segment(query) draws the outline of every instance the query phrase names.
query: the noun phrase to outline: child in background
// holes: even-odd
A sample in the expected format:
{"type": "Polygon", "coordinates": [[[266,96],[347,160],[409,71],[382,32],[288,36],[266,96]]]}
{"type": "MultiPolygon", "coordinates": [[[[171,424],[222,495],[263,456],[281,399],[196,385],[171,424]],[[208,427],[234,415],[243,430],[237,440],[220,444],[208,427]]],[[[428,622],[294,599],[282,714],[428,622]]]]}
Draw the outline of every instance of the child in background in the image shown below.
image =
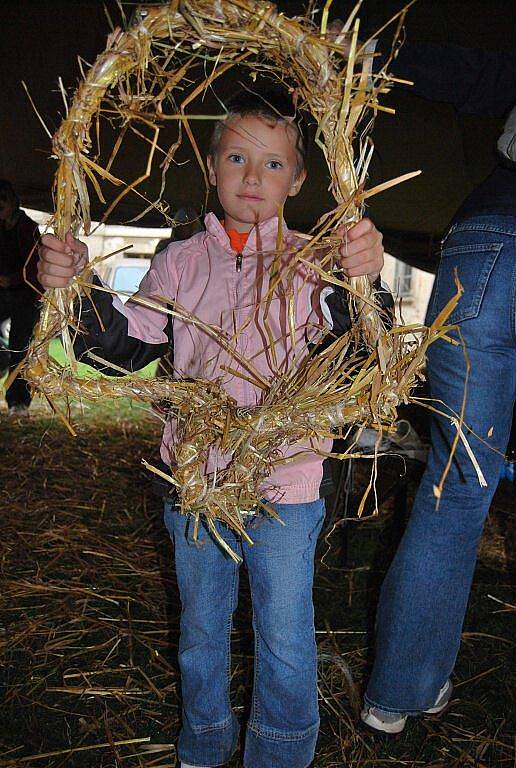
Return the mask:
{"type": "MultiPolygon", "coordinates": [[[[36,279],[36,254],[35,249],[40,235],[38,225],[20,207],[20,201],[12,185],[8,180],[0,179],[0,325],[10,319],[10,328],[8,334],[7,349],[2,345],[0,349],[3,354],[0,360],[0,376],[8,365],[11,373],[18,367],[26,355],[28,345],[39,316],[40,306],[40,287],[36,279]]],[[[19,372],[5,393],[9,416],[22,417],[27,415],[31,401],[31,395],[28,383],[19,372]]]]}
{"type": "MultiPolygon", "coordinates": [[[[350,327],[345,293],[320,284],[319,277],[298,266],[294,279],[296,319],[295,350],[291,348],[287,300],[280,292],[275,293],[266,319],[277,342],[275,363],[270,353],[261,302],[267,294],[279,227],[283,228],[284,261],[306,243],[277,217],[287,198],[298,193],[305,179],[305,141],[301,128],[290,118],[292,103],[273,90],[258,94],[245,92],[232,99],[226,120],[216,125],[208,158],[209,180],[215,187],[225,215],[222,223],[210,212],[205,219],[206,230],[182,242],[174,242],[156,256],[136,295],[171,299],[205,322],[233,336],[235,328],[244,328],[235,343],[239,350],[269,381],[306,347],[307,338],[329,323],[336,334],[350,327]]],[[[246,544],[220,523],[218,530],[231,547],[241,555],[248,569],[252,600],[255,641],[254,686],[244,754],[244,768],[306,768],[313,760],[319,725],[317,694],[317,662],[312,595],[315,547],[324,519],[323,460],[308,443],[286,449],[285,455],[302,452],[295,461],[277,466],[262,492],[286,525],[265,517],[250,523],[254,547],[246,544]]],[[[219,766],[228,762],[236,749],[240,727],[230,705],[230,631],[237,600],[239,568],[203,530],[198,534],[202,544],[193,541],[191,519],[180,514],[171,496],[165,501],[165,522],[174,545],[175,565],[182,606],[179,658],[182,679],[183,721],[178,748],[182,768],[219,766]]],[[[89,364],[88,350],[131,371],[159,357],[172,341],[174,352],[174,376],[216,380],[243,406],[260,403],[260,388],[228,371],[226,367],[248,372],[199,327],[129,301],[124,305],[108,294],[97,291],[95,312],[84,299],[81,320],[87,330],[78,343],[78,355],[89,364]]],[[[66,287],[87,261],[87,247],[68,233],[64,241],[45,234],[40,250],[39,275],[44,287],[66,287]]],[[[378,280],[383,261],[381,235],[366,218],[347,231],[340,252],[346,276],[368,275],[372,282],[378,280]]],[[[173,421],[166,420],[161,456],[169,464],[174,441],[173,421]]],[[[217,469],[214,458],[207,472],[217,469]]]]}

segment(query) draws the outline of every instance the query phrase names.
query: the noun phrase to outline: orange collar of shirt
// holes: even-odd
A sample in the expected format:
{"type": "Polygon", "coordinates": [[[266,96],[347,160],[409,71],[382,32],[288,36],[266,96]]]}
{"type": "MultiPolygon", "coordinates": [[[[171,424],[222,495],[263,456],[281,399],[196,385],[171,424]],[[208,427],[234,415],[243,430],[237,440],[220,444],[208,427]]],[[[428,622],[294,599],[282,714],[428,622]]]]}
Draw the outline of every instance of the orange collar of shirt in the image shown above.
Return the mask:
{"type": "Polygon", "coordinates": [[[241,253],[248,239],[249,233],[245,232],[239,232],[234,229],[226,229],[226,232],[230,240],[230,245],[232,249],[238,253],[241,253]]]}

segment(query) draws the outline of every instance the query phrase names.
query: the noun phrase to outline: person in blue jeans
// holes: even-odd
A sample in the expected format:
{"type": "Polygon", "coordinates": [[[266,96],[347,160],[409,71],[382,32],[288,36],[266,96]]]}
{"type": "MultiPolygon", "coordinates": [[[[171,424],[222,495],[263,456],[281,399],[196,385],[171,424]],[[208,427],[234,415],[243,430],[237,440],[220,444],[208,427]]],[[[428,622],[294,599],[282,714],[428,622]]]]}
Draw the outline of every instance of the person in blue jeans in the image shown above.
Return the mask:
{"type": "MultiPolygon", "coordinates": [[[[439,409],[460,414],[467,381],[465,423],[470,428],[467,437],[488,485],[482,488],[473,466],[460,441],[437,508],[434,487],[439,485],[456,431],[448,417],[434,416],[431,427],[431,447],[427,464],[404,535],[383,584],[377,614],[375,660],[360,719],[375,732],[394,734],[402,732],[409,715],[441,713],[449,703],[453,689],[450,677],[455,664],[483,526],[498,482],[511,430],[516,389],[516,112],[513,108],[498,146],[500,163],[493,173],[464,201],[442,243],[441,257],[425,321],[430,324],[456,291],[455,271],[465,291],[449,321],[459,327],[453,335],[460,344],[456,346],[441,340],[429,348],[427,367],[430,394],[439,409]]],[[[448,95],[458,103],[475,104],[475,88],[484,88],[476,103],[496,105],[498,109],[511,108],[516,70],[509,67],[511,56],[474,53],[469,58],[481,68],[469,67],[464,83],[449,79],[448,95]],[[493,87],[485,91],[486,78],[493,87]],[[489,72],[482,70],[490,62],[489,72]]],[[[435,69],[444,67],[443,58],[425,60],[420,51],[414,61],[424,95],[430,97],[435,69]]],[[[406,71],[397,69],[395,74],[407,76],[406,71]]],[[[447,84],[447,77],[433,81],[447,84]]]]}
{"type": "MultiPolygon", "coordinates": [[[[441,712],[451,699],[452,687],[449,678],[455,663],[482,530],[499,478],[511,429],[516,391],[516,216],[497,214],[472,216],[454,225],[444,240],[441,261],[426,320],[430,323],[455,292],[454,269],[458,272],[465,294],[449,321],[458,323],[471,368],[468,379],[465,422],[472,430],[467,437],[488,484],[483,488],[461,442],[458,447],[437,508],[433,489],[440,481],[456,431],[448,417],[433,418],[428,464],[415,499],[409,523],[383,585],[377,615],[376,658],[367,689],[362,719],[369,726],[386,733],[398,733],[404,728],[408,714],[441,712]]],[[[430,347],[427,368],[431,396],[443,411],[442,403],[460,414],[467,372],[464,348],[440,341],[430,347]]]]}

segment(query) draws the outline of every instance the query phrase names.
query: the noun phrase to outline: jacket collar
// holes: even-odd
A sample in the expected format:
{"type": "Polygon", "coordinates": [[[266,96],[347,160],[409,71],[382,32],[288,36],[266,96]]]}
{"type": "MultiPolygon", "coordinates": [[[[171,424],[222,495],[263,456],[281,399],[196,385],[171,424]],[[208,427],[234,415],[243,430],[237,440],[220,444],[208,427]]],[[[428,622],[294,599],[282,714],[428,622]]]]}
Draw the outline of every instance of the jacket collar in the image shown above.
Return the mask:
{"type": "MultiPolygon", "coordinates": [[[[281,226],[283,235],[284,242],[289,232],[288,228],[284,220],[277,217],[271,217],[271,218],[257,224],[251,229],[244,251],[270,250],[274,249],[276,245],[278,226],[281,226]]],[[[224,228],[215,214],[210,212],[205,217],[204,221],[207,233],[216,238],[223,247],[229,250],[230,246],[229,238],[224,228]]]]}

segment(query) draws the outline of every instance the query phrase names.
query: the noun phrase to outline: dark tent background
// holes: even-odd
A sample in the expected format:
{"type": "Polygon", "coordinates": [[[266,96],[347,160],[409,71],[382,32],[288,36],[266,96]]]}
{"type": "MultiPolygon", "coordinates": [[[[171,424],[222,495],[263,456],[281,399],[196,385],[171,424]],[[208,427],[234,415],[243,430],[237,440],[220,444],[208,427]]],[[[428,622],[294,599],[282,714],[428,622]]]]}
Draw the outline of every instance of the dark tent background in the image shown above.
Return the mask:
{"type": "MultiPolygon", "coordinates": [[[[0,121],[1,130],[0,177],[11,179],[25,206],[48,211],[52,209],[52,179],[56,163],[50,156],[50,141],[37,117],[20,82],[25,81],[38,110],[51,133],[58,127],[64,108],[57,82],[60,77],[70,97],[81,75],[77,57],[91,63],[104,48],[110,29],[105,10],[117,24],[121,16],[115,0],[39,0],[21,0],[2,4],[0,35],[1,56],[0,121]]],[[[371,185],[414,169],[424,170],[420,177],[371,199],[369,214],[385,234],[388,250],[412,264],[430,270],[434,267],[440,236],[460,203],[474,186],[486,177],[495,164],[494,147],[503,121],[458,114],[452,106],[427,101],[401,90],[384,97],[383,103],[396,108],[396,116],[379,114],[373,136],[377,148],[371,172],[371,185]]],[[[409,12],[405,36],[412,42],[448,43],[470,47],[512,51],[514,42],[515,4],[510,0],[420,0],[409,12]]],[[[309,228],[331,204],[324,162],[315,152],[311,160],[309,181],[286,213],[290,224],[301,229],[309,228]]],[[[165,196],[173,209],[186,203],[203,204],[204,186],[195,160],[170,170],[165,196]]],[[[372,32],[401,7],[402,2],[365,0],[360,15],[364,28],[372,32]]],[[[126,151],[117,170],[124,179],[131,181],[141,174],[145,159],[142,153],[126,151]]],[[[109,223],[126,223],[143,209],[140,198],[128,196],[112,215],[109,223]]],[[[345,18],[355,2],[334,2],[332,15],[345,18]]],[[[301,11],[302,3],[285,1],[277,3],[284,12],[292,15],[301,11]]],[[[92,193],[92,214],[98,220],[104,209],[92,193]]],[[[142,223],[157,226],[165,223],[153,214],[142,223]]],[[[155,177],[146,187],[151,196],[158,183],[155,177]]],[[[222,85],[230,92],[239,76],[222,85]]],[[[201,143],[209,129],[198,126],[201,143]]],[[[189,160],[186,141],[180,160],[189,160]]],[[[129,17],[134,4],[123,4],[129,17]]]]}

